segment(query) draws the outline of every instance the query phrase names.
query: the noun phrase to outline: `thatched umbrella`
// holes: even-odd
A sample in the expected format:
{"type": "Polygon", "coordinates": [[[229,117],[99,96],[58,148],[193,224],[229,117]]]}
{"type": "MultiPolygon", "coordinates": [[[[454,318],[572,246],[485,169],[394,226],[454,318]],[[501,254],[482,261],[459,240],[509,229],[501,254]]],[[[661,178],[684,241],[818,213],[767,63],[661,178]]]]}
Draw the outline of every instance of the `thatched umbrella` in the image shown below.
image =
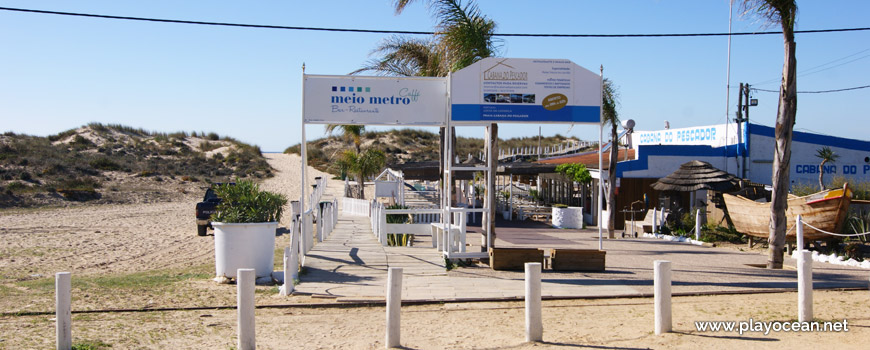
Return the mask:
{"type": "Polygon", "coordinates": [[[729,192],[738,186],[738,180],[735,176],[713,167],[710,163],[694,160],[681,165],[679,169],[671,174],[659,180],[651,185],[655,190],[665,191],[693,192],[699,190],[712,190],[722,192],[729,192]]]}
{"type": "Polygon", "coordinates": [[[688,209],[692,209],[695,205],[695,191],[700,190],[711,190],[721,192],[729,192],[738,187],[738,179],[733,175],[718,169],[706,162],[695,160],[682,164],[678,170],[652,184],[651,187],[660,191],[691,192],[691,203],[688,209]]]}

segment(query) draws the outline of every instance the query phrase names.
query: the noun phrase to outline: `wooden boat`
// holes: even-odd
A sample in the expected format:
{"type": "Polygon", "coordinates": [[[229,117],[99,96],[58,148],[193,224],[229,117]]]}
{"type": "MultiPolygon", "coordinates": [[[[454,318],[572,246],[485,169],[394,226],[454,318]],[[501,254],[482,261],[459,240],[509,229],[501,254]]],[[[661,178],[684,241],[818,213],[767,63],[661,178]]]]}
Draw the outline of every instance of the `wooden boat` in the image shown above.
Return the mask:
{"type": "MultiPolygon", "coordinates": [[[[823,191],[803,197],[789,196],[787,212],[787,231],[786,241],[796,241],[796,229],[791,229],[794,225],[798,214],[802,215],[803,221],[815,227],[829,232],[840,233],[848,214],[851,193],[847,184],[841,189],[835,189],[823,191]]],[[[770,203],[756,202],[743,197],[727,194],[723,194],[724,199],[728,213],[737,231],[747,235],[763,238],[769,237],[770,203]]],[[[834,237],[804,225],[804,239],[808,242],[814,240],[826,240],[834,237]]]]}

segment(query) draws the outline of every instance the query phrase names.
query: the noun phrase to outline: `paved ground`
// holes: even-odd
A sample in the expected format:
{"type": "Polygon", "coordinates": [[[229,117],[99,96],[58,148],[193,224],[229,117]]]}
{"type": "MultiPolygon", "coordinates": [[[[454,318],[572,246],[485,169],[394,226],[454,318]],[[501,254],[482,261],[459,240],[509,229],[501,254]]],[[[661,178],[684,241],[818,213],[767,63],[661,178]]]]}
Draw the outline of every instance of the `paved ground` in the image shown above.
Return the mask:
{"type": "MultiPolygon", "coordinates": [[[[346,216],[342,213],[334,233],[325,241],[316,245],[306,258],[297,293],[333,298],[339,301],[384,300],[387,267],[404,267],[403,300],[469,300],[485,298],[521,298],[524,292],[523,272],[494,271],[485,265],[461,267],[446,272],[443,258],[432,248],[428,237],[418,237],[414,247],[382,247],[371,232],[367,217],[346,216]]],[[[796,271],[792,268],[773,271],[751,266],[765,264],[766,256],[753,252],[742,252],[728,248],[704,247],[645,238],[607,240],[603,242],[606,252],[606,271],[598,273],[543,271],[543,297],[599,297],[652,295],[653,262],[657,259],[672,261],[673,277],[673,293],[680,294],[723,292],[762,292],[774,290],[794,290],[797,286],[796,271]]],[[[527,223],[522,225],[500,222],[497,226],[498,240],[495,246],[598,249],[597,230],[563,230],[527,223]]],[[[814,263],[814,288],[867,288],[870,270],[814,263]]],[[[472,228],[468,241],[476,242],[480,240],[472,228]]],[[[786,265],[794,266],[795,260],[786,257],[786,265]]]]}

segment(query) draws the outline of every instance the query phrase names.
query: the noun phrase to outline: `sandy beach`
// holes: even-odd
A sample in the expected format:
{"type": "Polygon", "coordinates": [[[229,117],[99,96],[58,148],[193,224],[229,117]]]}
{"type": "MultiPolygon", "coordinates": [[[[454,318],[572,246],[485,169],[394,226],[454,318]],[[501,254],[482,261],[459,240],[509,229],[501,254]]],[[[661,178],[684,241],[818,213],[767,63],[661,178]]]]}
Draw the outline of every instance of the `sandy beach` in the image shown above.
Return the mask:
{"type": "MultiPolygon", "coordinates": [[[[235,310],[215,307],[235,305],[235,285],[219,285],[209,280],[213,272],[213,237],[197,237],[192,208],[200,195],[191,191],[167,202],[117,205],[97,205],[5,211],[0,214],[0,291],[4,315],[0,317],[0,349],[50,348],[54,345],[53,274],[68,270],[74,275],[73,310],[214,307],[206,310],[78,313],[73,315],[73,341],[102,341],[117,349],[230,349],[236,345],[235,310]],[[33,312],[46,314],[14,315],[33,312]]],[[[544,301],[544,343],[524,343],[523,302],[443,303],[402,307],[402,344],[409,349],[494,349],[569,348],[624,349],[647,348],[721,348],[802,349],[829,345],[844,349],[862,349],[870,340],[870,293],[863,291],[820,291],[815,294],[816,321],[849,321],[849,333],[771,333],[701,332],[695,329],[695,321],[793,321],[796,317],[796,293],[682,297],[674,300],[674,334],[653,335],[653,307],[651,298],[562,300],[544,301]]],[[[257,286],[257,304],[265,307],[257,310],[257,342],[260,349],[378,349],[384,347],[385,310],[382,306],[298,307],[302,304],[333,302],[307,296],[279,297],[275,286],[257,286]]],[[[266,154],[278,175],[263,182],[262,187],[283,193],[290,198],[299,198],[300,159],[297,155],[266,154]]],[[[338,196],[343,183],[330,179],[327,196],[338,196]]],[[[287,235],[278,236],[278,247],[287,245],[287,235]]],[[[321,173],[313,169],[308,172],[310,181],[321,173]]]]}

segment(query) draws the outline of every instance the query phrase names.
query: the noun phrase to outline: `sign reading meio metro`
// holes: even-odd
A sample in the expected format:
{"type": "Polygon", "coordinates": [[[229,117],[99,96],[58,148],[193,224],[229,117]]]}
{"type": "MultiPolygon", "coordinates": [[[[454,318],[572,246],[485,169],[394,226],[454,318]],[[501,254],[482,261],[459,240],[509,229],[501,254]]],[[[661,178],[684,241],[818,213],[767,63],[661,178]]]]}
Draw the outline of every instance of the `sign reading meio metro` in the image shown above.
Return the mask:
{"type": "Polygon", "coordinates": [[[600,76],[568,60],[550,59],[526,59],[486,58],[453,74],[451,83],[452,111],[451,121],[460,123],[499,122],[532,123],[600,123],[601,80],[600,76]]]}
{"type": "Polygon", "coordinates": [[[401,78],[350,76],[336,76],[304,75],[304,98],[305,112],[303,117],[305,123],[383,125],[422,125],[441,126],[446,124],[447,98],[447,78],[401,78]]]}

